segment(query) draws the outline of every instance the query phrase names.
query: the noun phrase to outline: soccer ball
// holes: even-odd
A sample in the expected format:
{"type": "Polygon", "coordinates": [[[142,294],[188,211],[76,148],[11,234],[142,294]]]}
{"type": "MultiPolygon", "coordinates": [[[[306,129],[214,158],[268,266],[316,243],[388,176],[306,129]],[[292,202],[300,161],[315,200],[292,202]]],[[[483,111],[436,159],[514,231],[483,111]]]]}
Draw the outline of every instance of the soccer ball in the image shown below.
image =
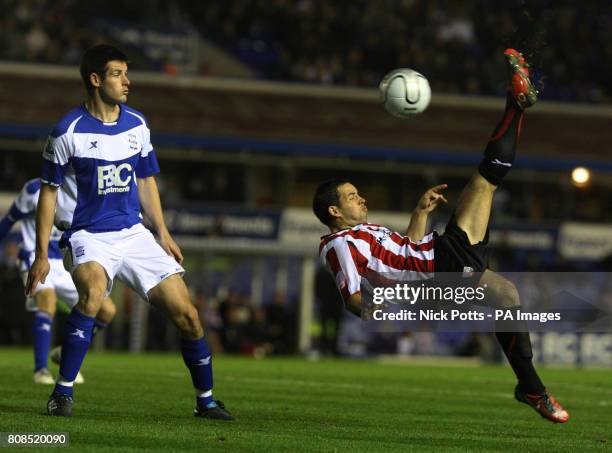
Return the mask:
{"type": "Polygon", "coordinates": [[[423,112],[429,105],[431,98],[431,91],[428,80],[420,73],[408,68],[401,68],[392,71],[387,74],[380,83],[379,88],[384,107],[391,114],[399,118],[408,118],[423,112]]]}

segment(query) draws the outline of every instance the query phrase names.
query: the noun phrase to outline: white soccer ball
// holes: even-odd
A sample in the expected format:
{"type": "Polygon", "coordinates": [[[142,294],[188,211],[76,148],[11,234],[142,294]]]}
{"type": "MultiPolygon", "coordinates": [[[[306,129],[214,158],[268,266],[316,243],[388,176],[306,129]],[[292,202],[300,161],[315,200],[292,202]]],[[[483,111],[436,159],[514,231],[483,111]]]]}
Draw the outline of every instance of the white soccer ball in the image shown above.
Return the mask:
{"type": "Polygon", "coordinates": [[[431,99],[431,89],[428,80],[420,73],[411,69],[405,68],[399,68],[388,73],[380,83],[379,88],[385,109],[394,116],[401,118],[408,118],[421,113],[428,107],[431,99]]]}

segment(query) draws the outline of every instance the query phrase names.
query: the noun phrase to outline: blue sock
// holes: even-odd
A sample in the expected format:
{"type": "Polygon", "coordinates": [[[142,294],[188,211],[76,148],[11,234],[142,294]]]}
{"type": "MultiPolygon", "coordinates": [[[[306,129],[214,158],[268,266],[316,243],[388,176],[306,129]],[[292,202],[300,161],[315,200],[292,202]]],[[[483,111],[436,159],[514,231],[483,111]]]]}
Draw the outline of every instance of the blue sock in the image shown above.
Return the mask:
{"type": "Polygon", "coordinates": [[[34,316],[33,325],[33,344],[35,364],[34,370],[35,372],[47,367],[48,357],[51,339],[52,316],[48,313],[39,310],[34,316]]]}
{"type": "Polygon", "coordinates": [[[84,359],[91,341],[94,323],[95,318],[83,314],[75,308],[74,308],[67,319],[62,344],[62,354],[59,373],[60,374],[54,391],[72,396],[72,384],[75,379],[84,359]]]}
{"type": "Polygon", "coordinates": [[[187,340],[183,339],[181,343],[181,348],[184,361],[188,368],[191,374],[193,385],[196,391],[196,401],[198,406],[203,407],[210,407],[215,405],[212,394],[213,381],[212,364],[212,358],[205,339],[203,338],[196,340],[187,340]]]}
{"type": "Polygon", "coordinates": [[[58,393],[72,397],[73,397],[73,386],[72,384],[68,385],[62,385],[58,383],[57,382],[54,389],[54,393],[58,393]]]}

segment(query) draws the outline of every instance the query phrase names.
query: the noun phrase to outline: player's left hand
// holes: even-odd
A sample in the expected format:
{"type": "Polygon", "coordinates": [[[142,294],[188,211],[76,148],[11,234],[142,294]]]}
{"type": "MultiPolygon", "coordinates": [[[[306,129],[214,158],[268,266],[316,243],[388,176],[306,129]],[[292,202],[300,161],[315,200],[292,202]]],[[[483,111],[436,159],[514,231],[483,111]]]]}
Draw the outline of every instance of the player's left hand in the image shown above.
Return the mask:
{"type": "Polygon", "coordinates": [[[180,248],[173,239],[168,232],[160,234],[159,239],[160,244],[165,251],[171,256],[181,265],[184,259],[180,248]]]}
{"type": "Polygon", "coordinates": [[[433,187],[427,190],[420,199],[417,205],[417,210],[418,210],[424,213],[429,213],[431,212],[442,203],[448,203],[447,199],[444,196],[441,192],[449,186],[446,184],[442,184],[433,187]]]}

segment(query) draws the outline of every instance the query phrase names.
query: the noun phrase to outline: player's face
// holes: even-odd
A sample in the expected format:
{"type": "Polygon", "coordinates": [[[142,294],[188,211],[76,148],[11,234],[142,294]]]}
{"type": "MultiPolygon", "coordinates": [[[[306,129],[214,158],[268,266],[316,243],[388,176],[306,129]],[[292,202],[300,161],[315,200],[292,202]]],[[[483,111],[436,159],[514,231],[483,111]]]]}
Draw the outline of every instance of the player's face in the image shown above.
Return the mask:
{"type": "Polygon", "coordinates": [[[130,82],[127,76],[128,66],[127,68],[127,63],[113,60],[107,63],[105,77],[100,86],[100,94],[103,100],[108,103],[113,104],[126,103],[128,94],[130,82]]]}
{"type": "Polygon", "coordinates": [[[353,227],[359,224],[367,222],[367,213],[366,200],[360,196],[355,186],[349,183],[347,183],[338,187],[338,189],[340,204],[337,208],[340,219],[341,226],[353,227]]]}

